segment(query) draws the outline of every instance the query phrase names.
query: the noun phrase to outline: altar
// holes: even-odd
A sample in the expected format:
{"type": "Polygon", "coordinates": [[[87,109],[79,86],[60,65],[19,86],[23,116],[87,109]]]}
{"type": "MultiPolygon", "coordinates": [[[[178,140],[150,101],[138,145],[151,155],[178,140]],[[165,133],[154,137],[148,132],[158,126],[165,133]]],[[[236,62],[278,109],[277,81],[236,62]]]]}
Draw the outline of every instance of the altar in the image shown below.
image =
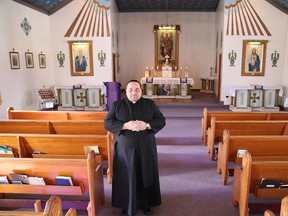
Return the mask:
{"type": "Polygon", "coordinates": [[[58,110],[61,111],[102,111],[106,109],[105,98],[106,93],[106,89],[104,85],[76,85],[72,86],[56,86],[55,88],[55,92],[56,96],[58,99],[58,110]]]}
{"type": "Polygon", "coordinates": [[[283,94],[282,86],[269,86],[253,85],[248,86],[231,86],[229,93],[231,98],[230,109],[233,111],[241,111],[241,112],[245,111],[249,112],[254,111],[265,111],[267,112],[276,111],[276,112],[280,110],[279,105],[279,101],[283,94]]]}
{"type": "Polygon", "coordinates": [[[150,98],[169,98],[186,99],[190,99],[192,98],[191,93],[191,86],[193,86],[194,82],[195,81],[191,78],[187,77],[178,78],[180,77],[143,77],[140,82],[141,82],[143,89],[143,97],[150,98]]]}

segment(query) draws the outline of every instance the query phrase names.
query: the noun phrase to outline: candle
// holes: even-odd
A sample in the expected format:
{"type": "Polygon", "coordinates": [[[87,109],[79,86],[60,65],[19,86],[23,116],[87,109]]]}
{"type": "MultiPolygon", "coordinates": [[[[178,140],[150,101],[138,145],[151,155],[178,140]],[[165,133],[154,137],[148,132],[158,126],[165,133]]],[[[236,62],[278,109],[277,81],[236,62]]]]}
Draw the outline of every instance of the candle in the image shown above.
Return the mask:
{"type": "Polygon", "coordinates": [[[177,66],[175,66],[175,70],[177,70],[177,66]]]}
{"type": "Polygon", "coordinates": [[[187,65],[186,67],[186,71],[188,69],[187,65]]]}
{"type": "Polygon", "coordinates": [[[148,70],[148,66],[146,66],[146,70],[148,70]]]}
{"type": "Polygon", "coordinates": [[[157,71],[159,67],[158,66],[157,64],[157,71]]]}
{"type": "Polygon", "coordinates": [[[180,70],[182,70],[182,66],[181,65],[180,70]]]}
{"type": "Polygon", "coordinates": [[[155,68],[152,66],[151,69],[152,70],[155,68]]]}

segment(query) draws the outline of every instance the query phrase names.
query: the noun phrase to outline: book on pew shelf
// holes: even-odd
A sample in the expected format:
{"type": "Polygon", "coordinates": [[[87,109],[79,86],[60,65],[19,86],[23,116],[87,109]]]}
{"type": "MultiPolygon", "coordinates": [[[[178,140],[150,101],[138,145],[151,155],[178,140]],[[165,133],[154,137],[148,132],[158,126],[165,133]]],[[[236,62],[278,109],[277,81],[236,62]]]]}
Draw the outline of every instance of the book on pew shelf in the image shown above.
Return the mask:
{"type": "Polygon", "coordinates": [[[69,176],[57,176],[55,177],[56,183],[57,185],[66,186],[73,186],[72,178],[69,176]]]}
{"type": "Polygon", "coordinates": [[[13,154],[13,151],[11,147],[8,147],[4,145],[0,145],[0,154],[13,154]]]}
{"type": "Polygon", "coordinates": [[[282,180],[278,180],[270,179],[262,178],[260,184],[259,188],[278,188],[283,184],[282,180]]]}
{"type": "Polygon", "coordinates": [[[288,188],[288,184],[284,184],[280,185],[279,189],[280,188],[288,188]]]}
{"type": "Polygon", "coordinates": [[[84,146],[84,149],[85,155],[89,155],[88,154],[92,149],[94,151],[96,155],[100,155],[99,147],[97,146],[84,146]]]}
{"type": "Polygon", "coordinates": [[[0,184],[9,184],[9,182],[7,176],[0,176],[0,184]]]}
{"type": "Polygon", "coordinates": [[[248,151],[244,149],[239,149],[237,152],[237,157],[238,157],[242,158],[244,153],[244,152],[248,151]]]}
{"type": "Polygon", "coordinates": [[[28,177],[29,184],[32,185],[46,185],[45,181],[44,181],[43,177],[28,177]]]}
{"type": "Polygon", "coordinates": [[[9,178],[11,179],[12,184],[29,184],[28,177],[27,175],[21,174],[16,174],[12,173],[14,174],[9,174],[9,178]]]}

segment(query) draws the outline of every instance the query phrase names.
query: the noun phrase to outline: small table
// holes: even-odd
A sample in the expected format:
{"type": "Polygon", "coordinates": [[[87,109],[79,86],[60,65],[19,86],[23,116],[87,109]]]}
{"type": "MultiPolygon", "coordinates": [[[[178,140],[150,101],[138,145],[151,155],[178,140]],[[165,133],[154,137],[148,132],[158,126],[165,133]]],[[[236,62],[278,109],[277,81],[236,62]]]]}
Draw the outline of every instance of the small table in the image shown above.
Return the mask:
{"type": "Polygon", "coordinates": [[[214,82],[216,79],[216,77],[211,77],[211,76],[209,77],[200,77],[200,78],[202,82],[202,90],[201,88],[200,92],[210,93],[214,93],[214,82]]]}

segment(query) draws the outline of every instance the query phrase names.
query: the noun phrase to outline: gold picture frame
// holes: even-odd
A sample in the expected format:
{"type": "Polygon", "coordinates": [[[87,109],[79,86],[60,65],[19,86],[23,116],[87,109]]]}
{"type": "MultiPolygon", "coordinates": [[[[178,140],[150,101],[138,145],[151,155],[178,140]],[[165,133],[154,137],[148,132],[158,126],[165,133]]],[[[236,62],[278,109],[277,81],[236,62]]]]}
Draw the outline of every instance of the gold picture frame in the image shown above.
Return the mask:
{"type": "Polygon", "coordinates": [[[11,69],[20,69],[20,63],[19,56],[19,52],[14,52],[14,48],[13,51],[9,52],[10,62],[11,69]]]}
{"type": "Polygon", "coordinates": [[[43,53],[39,54],[38,53],[39,59],[39,68],[42,68],[40,69],[45,68],[46,68],[46,59],[45,54],[41,54],[43,53]]]}
{"type": "Polygon", "coordinates": [[[241,75],[244,76],[263,76],[265,75],[265,71],[266,53],[267,40],[245,40],[243,41],[242,60],[242,66],[241,75]]]}
{"type": "Polygon", "coordinates": [[[163,65],[167,64],[168,63],[173,69],[177,70],[179,67],[178,68],[179,56],[179,37],[180,27],[181,26],[177,25],[173,27],[163,27],[156,25],[154,26],[155,46],[155,69],[157,70],[161,70],[163,65]],[[169,58],[164,58],[169,55],[169,58]]]}
{"type": "Polygon", "coordinates": [[[86,41],[68,41],[69,44],[70,58],[71,76],[93,76],[93,58],[92,47],[92,43],[91,39],[86,41]]]}
{"type": "Polygon", "coordinates": [[[33,53],[28,51],[29,52],[25,52],[25,58],[26,64],[26,68],[34,68],[34,64],[33,53]]]}

